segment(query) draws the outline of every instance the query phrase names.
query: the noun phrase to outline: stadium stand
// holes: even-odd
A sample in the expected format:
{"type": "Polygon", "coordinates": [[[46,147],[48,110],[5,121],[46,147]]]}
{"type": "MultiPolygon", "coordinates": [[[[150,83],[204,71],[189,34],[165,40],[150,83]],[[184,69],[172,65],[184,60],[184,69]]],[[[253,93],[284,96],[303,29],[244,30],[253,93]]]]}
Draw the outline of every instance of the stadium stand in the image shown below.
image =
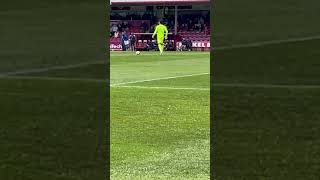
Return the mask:
{"type": "MultiPolygon", "coordinates": [[[[121,44],[122,39],[121,38],[124,31],[128,34],[137,34],[136,49],[139,50],[150,50],[150,47],[156,47],[150,38],[140,35],[143,33],[153,33],[157,18],[153,15],[148,12],[141,14],[134,13],[128,12],[130,13],[124,14],[113,13],[110,18],[111,18],[110,25],[110,42],[114,42],[116,44],[121,44]]],[[[187,14],[189,13],[184,13],[178,16],[177,33],[174,38],[169,39],[171,43],[167,43],[171,45],[172,41],[174,48],[170,48],[170,50],[180,49],[182,39],[190,40],[192,42],[192,46],[191,50],[199,51],[210,50],[210,17],[209,13],[203,14],[200,10],[199,13],[187,14]]],[[[174,16],[165,16],[163,20],[170,32],[174,32],[174,16]]]]}

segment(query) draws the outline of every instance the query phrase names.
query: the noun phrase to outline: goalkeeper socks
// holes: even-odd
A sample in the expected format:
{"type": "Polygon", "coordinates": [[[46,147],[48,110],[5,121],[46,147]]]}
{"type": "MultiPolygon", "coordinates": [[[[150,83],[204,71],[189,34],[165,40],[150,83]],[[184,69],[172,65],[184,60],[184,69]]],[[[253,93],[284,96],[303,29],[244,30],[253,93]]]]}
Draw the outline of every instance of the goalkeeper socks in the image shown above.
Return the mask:
{"type": "Polygon", "coordinates": [[[159,44],[160,55],[161,54],[163,53],[164,45],[163,44],[159,44]]]}

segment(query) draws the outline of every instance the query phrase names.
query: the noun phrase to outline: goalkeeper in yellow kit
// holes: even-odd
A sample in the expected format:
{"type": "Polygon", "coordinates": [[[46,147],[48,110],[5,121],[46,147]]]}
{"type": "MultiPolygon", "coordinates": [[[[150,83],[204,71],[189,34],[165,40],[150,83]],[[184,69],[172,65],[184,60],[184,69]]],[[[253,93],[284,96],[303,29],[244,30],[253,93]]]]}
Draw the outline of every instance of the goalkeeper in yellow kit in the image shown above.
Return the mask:
{"type": "Polygon", "coordinates": [[[164,39],[167,39],[168,37],[168,31],[166,26],[161,23],[161,21],[159,21],[152,36],[153,39],[156,34],[157,36],[157,41],[160,52],[160,55],[162,55],[164,50],[164,39]]]}

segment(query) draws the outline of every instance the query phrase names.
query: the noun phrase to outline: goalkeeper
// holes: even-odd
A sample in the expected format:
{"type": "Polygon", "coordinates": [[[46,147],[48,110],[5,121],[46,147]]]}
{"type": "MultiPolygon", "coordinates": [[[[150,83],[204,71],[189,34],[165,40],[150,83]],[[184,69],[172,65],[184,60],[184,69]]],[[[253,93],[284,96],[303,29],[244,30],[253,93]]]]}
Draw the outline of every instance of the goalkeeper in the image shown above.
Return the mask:
{"type": "Polygon", "coordinates": [[[163,54],[164,46],[164,39],[167,39],[168,37],[168,31],[166,26],[161,23],[161,21],[159,21],[152,36],[153,39],[156,34],[157,36],[157,41],[160,52],[160,56],[161,55],[163,54]]]}

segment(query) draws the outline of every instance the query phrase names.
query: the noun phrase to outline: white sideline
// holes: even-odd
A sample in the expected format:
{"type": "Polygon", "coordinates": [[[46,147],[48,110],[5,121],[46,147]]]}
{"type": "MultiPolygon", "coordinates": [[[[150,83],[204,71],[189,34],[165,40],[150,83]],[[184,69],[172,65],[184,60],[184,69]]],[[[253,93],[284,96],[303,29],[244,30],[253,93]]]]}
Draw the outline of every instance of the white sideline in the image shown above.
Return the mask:
{"type": "MultiPolygon", "coordinates": [[[[260,84],[240,83],[215,83],[211,86],[216,87],[239,87],[248,88],[246,87],[253,88],[275,88],[294,89],[320,89],[320,85],[286,85],[266,84],[260,84]]],[[[93,82],[97,83],[107,83],[107,80],[97,79],[74,78],[52,77],[47,77],[27,76],[9,76],[4,78],[9,79],[29,79],[48,80],[52,80],[73,81],[93,82]]],[[[210,90],[210,88],[198,88],[178,87],[164,87],[144,86],[127,86],[123,85],[117,86],[111,84],[110,87],[117,88],[129,88],[154,89],[167,89],[196,90],[210,90]]],[[[167,78],[160,78],[164,80],[167,78]]],[[[171,79],[174,77],[170,77],[169,79],[171,79]]],[[[154,81],[158,80],[160,79],[154,79],[156,80],[154,81]]],[[[149,80],[147,81],[151,81],[153,80],[149,80]]],[[[146,82],[145,79],[144,82],[146,82]]]]}
{"type": "Polygon", "coordinates": [[[118,88],[130,88],[145,89],[157,89],[172,90],[195,90],[204,91],[208,91],[211,89],[209,88],[196,88],[180,87],[162,87],[146,86],[113,86],[111,87],[118,88]]]}
{"type": "Polygon", "coordinates": [[[52,77],[36,76],[8,76],[4,78],[9,79],[22,79],[39,80],[49,80],[66,81],[76,81],[89,82],[106,83],[107,83],[107,80],[100,79],[86,78],[72,78],[56,77],[52,77]]]}
{"type": "Polygon", "coordinates": [[[188,77],[197,76],[211,74],[209,73],[197,73],[199,74],[194,74],[184,75],[176,76],[166,77],[160,78],[148,79],[144,80],[132,81],[120,83],[113,84],[110,86],[116,86],[125,85],[137,83],[147,82],[161,80],[173,79],[178,78],[188,77]]]}
{"type": "MultiPolygon", "coordinates": [[[[218,47],[212,49],[216,50],[223,50],[240,48],[253,47],[257,47],[266,45],[277,44],[285,43],[289,42],[293,42],[306,41],[311,40],[320,39],[320,35],[316,35],[318,36],[313,36],[297,38],[291,38],[282,40],[278,40],[264,41],[254,43],[242,44],[226,46],[218,47]]],[[[59,70],[72,68],[90,66],[88,65],[106,63],[103,61],[97,61],[95,62],[82,63],[67,65],[59,66],[55,66],[44,68],[36,68],[17,71],[8,72],[0,73],[0,77],[7,77],[5,76],[24,74],[39,72],[46,72],[52,70],[59,70]]]]}
{"type": "Polygon", "coordinates": [[[320,85],[288,85],[282,84],[284,85],[268,84],[259,84],[241,83],[214,83],[213,86],[222,87],[236,87],[253,88],[278,88],[295,89],[319,89],[320,87],[320,85]]]}
{"type": "Polygon", "coordinates": [[[4,77],[9,76],[22,74],[35,73],[46,72],[52,70],[60,70],[69,69],[73,68],[84,67],[95,64],[101,64],[104,62],[100,61],[96,61],[94,62],[90,62],[74,64],[66,65],[54,66],[43,68],[35,68],[23,70],[17,71],[8,72],[0,73],[0,77],[4,77]]]}
{"type": "MultiPolygon", "coordinates": [[[[213,87],[220,87],[245,88],[265,88],[270,89],[274,88],[279,89],[320,89],[320,85],[281,85],[263,84],[214,84],[213,87]]],[[[178,90],[197,90],[208,91],[211,89],[209,88],[197,88],[179,87],[163,87],[145,86],[112,86],[110,87],[117,88],[129,88],[148,89],[159,89],[178,90]]]]}
{"type": "Polygon", "coordinates": [[[244,44],[238,44],[227,46],[218,47],[214,48],[213,46],[213,50],[222,50],[235,49],[240,48],[255,47],[259,47],[267,45],[279,44],[283,43],[298,42],[311,40],[315,40],[320,39],[320,35],[316,35],[318,36],[312,36],[297,38],[292,38],[280,40],[276,40],[264,41],[252,43],[244,44]]]}
{"type": "MultiPolygon", "coordinates": [[[[231,87],[250,88],[276,88],[281,89],[279,88],[286,89],[319,89],[320,87],[320,85],[286,85],[266,84],[260,84],[240,83],[215,83],[211,86],[216,87],[231,87]]],[[[111,85],[111,87],[118,88],[131,88],[150,89],[172,89],[191,90],[210,90],[210,88],[198,88],[178,87],[167,87],[147,86],[121,86],[115,86],[111,85]]]]}

